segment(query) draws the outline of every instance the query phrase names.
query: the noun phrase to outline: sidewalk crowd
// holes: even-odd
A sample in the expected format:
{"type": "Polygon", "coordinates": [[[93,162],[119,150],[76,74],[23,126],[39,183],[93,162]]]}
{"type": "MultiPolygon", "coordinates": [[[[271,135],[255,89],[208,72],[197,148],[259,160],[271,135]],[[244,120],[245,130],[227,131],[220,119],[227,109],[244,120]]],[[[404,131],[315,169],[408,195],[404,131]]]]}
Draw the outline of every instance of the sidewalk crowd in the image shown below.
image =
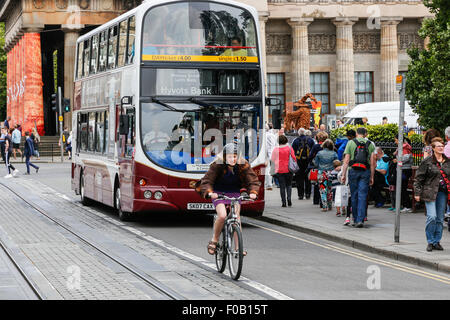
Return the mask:
{"type": "MultiPolygon", "coordinates": [[[[424,201],[426,212],[425,235],[428,244],[426,250],[444,250],[440,243],[444,226],[444,220],[449,220],[450,214],[450,126],[445,129],[445,142],[440,136],[440,132],[435,129],[429,129],[423,134],[424,150],[424,158],[418,167],[413,169],[413,157],[411,143],[408,136],[404,137],[401,159],[396,151],[391,158],[384,153],[383,149],[367,138],[367,130],[365,126],[347,130],[346,137],[338,137],[335,143],[331,140],[323,125],[313,131],[300,128],[295,139],[290,144],[282,129],[276,131],[270,123],[266,125],[267,166],[265,188],[272,191],[274,183],[279,187],[282,207],[293,206],[292,197],[292,185],[295,180],[298,200],[313,198],[313,204],[318,205],[323,213],[336,207],[336,216],[345,216],[344,225],[362,228],[368,220],[367,213],[369,200],[374,200],[374,208],[383,208],[387,202],[391,203],[389,212],[395,212],[396,199],[397,161],[402,162],[400,213],[411,213],[412,200],[417,202],[424,201]],[[289,160],[297,162],[298,171],[293,171],[289,164],[289,160]],[[408,190],[408,184],[413,177],[412,198],[408,190]]],[[[395,139],[397,146],[399,141],[395,139]]]]}

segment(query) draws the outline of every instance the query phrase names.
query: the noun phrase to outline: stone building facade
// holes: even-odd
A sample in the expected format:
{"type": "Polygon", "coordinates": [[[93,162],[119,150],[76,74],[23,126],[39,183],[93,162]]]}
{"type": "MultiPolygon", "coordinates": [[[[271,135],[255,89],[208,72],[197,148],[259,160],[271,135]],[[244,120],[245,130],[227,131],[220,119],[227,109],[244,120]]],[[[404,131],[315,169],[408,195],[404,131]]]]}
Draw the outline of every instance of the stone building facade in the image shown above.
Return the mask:
{"type": "MultiPolygon", "coordinates": [[[[55,135],[58,128],[55,113],[51,111],[51,96],[55,91],[55,86],[61,86],[64,97],[72,99],[73,95],[74,64],[76,41],[79,36],[113,19],[140,4],[143,0],[0,0],[0,21],[5,23],[5,47],[8,56],[7,79],[7,112],[12,118],[13,123],[21,123],[26,131],[37,125],[40,134],[55,135]]],[[[67,112],[64,116],[64,124],[70,128],[71,124],[71,114],[67,112]]]]}
{"type": "MultiPolygon", "coordinates": [[[[263,61],[267,71],[266,84],[269,95],[278,97],[285,102],[297,100],[310,91],[323,102],[323,113],[335,114],[346,110],[338,110],[337,106],[347,105],[347,110],[359,103],[398,100],[398,94],[395,89],[395,75],[407,70],[409,59],[406,50],[412,45],[423,47],[425,42],[417,35],[423,19],[431,15],[420,0],[237,0],[254,6],[258,10],[261,34],[263,61]]],[[[140,4],[142,0],[0,0],[0,20],[6,24],[6,49],[8,53],[8,115],[13,116],[13,121],[25,124],[25,129],[36,125],[41,133],[55,134],[57,129],[55,113],[51,111],[50,101],[56,85],[63,87],[64,97],[73,97],[73,72],[76,39],[81,35],[140,4]]],[[[65,123],[70,127],[70,113],[65,115],[65,123]]]]}
{"type": "Polygon", "coordinates": [[[419,38],[418,31],[424,18],[432,16],[420,0],[240,0],[256,7],[260,17],[260,29],[264,35],[268,93],[283,99],[288,102],[297,100],[310,91],[324,103],[323,113],[339,115],[362,102],[396,101],[400,96],[395,88],[395,75],[407,71],[409,60],[407,49],[412,46],[424,48],[424,39],[419,38]]]}

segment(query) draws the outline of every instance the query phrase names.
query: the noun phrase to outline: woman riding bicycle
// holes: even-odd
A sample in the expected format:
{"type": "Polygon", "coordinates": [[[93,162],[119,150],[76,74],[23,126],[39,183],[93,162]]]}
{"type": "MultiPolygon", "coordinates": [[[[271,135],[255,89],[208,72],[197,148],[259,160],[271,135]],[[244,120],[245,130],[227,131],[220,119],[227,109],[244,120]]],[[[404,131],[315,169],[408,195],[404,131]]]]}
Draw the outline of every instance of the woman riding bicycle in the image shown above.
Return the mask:
{"type": "MultiPolygon", "coordinates": [[[[215,254],[220,234],[224,224],[227,215],[226,206],[230,204],[231,200],[217,199],[220,194],[230,197],[239,197],[241,189],[245,188],[249,193],[249,197],[254,200],[257,196],[260,187],[260,183],[256,174],[252,169],[247,161],[242,158],[238,158],[237,145],[233,143],[229,143],[224,146],[222,154],[218,156],[214,162],[212,162],[208,171],[198,184],[196,190],[204,198],[211,198],[215,207],[217,214],[217,218],[214,223],[213,236],[207,247],[209,255],[215,254]]],[[[240,220],[240,204],[237,204],[235,208],[238,220],[240,220]]]]}

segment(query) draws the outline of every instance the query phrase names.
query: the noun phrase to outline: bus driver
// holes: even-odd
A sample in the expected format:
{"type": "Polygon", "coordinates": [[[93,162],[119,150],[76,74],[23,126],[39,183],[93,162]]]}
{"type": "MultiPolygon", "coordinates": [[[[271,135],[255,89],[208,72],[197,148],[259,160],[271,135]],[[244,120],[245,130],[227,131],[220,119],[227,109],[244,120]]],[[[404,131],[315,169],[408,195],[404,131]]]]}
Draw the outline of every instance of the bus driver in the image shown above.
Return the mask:
{"type": "Polygon", "coordinates": [[[242,42],[240,38],[239,37],[236,37],[232,38],[231,44],[233,48],[229,48],[224,51],[221,55],[222,56],[247,56],[247,50],[242,48],[242,42]]]}

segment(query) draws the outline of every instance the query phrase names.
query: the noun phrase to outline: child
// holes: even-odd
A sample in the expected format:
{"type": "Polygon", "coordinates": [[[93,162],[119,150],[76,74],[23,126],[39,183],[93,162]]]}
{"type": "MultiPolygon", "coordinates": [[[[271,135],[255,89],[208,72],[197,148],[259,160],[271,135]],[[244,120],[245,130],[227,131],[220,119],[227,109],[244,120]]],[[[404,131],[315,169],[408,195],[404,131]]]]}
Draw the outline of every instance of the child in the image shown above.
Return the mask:
{"type": "MultiPolygon", "coordinates": [[[[331,185],[333,196],[333,200],[335,200],[336,188],[337,186],[341,185],[340,180],[339,182],[338,175],[340,174],[342,163],[338,160],[334,160],[333,163],[334,170],[331,171],[330,176],[331,185]]],[[[345,206],[336,206],[336,216],[341,216],[341,209],[343,214],[345,214],[345,206]]]]}

